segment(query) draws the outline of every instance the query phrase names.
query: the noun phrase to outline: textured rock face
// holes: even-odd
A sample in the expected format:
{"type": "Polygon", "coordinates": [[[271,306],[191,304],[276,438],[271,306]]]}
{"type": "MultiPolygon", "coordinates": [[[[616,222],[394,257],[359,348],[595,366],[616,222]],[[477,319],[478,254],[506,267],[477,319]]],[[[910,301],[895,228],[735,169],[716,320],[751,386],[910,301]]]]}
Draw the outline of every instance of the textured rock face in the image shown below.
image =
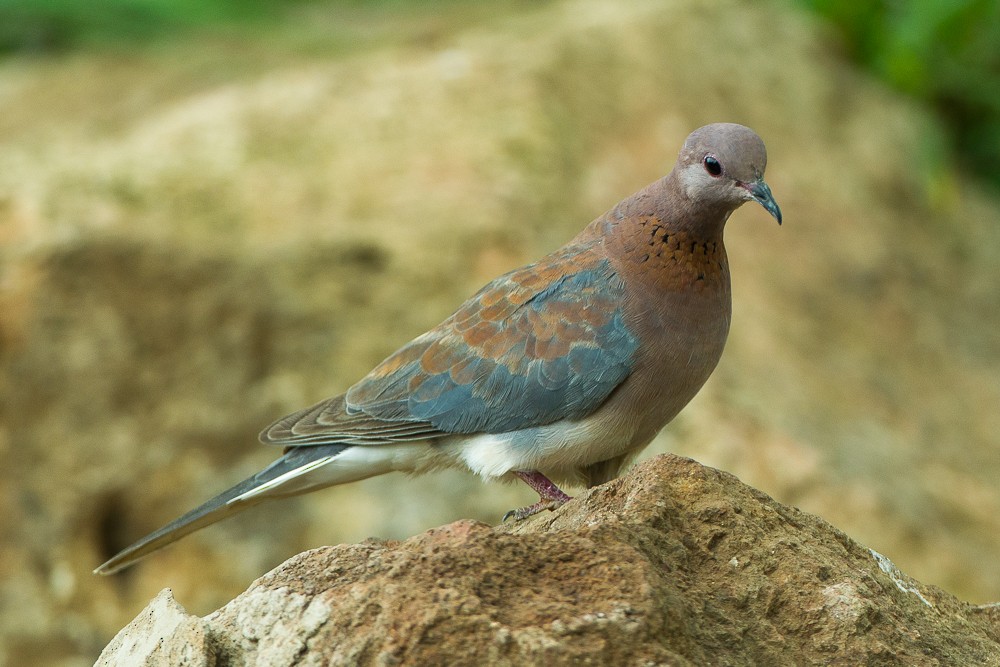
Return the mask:
{"type": "Polygon", "coordinates": [[[509,528],[462,520],[400,542],[371,542],[316,549],[290,559],[218,611],[202,619],[185,613],[166,589],[104,650],[98,665],[153,665],[488,664],[670,664],[815,664],[1000,665],[1000,625],[995,607],[973,607],[942,591],[911,580],[884,557],[860,545],[820,519],[778,503],[727,474],[669,454],[637,466],[629,475],[586,493],[549,516],[509,528]]]}

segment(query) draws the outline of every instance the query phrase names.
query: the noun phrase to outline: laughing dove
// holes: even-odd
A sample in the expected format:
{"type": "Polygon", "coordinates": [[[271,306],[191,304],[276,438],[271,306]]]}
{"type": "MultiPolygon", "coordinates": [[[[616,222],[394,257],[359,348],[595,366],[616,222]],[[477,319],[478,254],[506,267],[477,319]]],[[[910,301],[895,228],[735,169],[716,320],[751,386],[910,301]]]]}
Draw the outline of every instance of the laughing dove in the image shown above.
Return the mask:
{"type": "Polygon", "coordinates": [[[763,178],[767,158],[764,143],[752,130],[737,124],[712,124],[694,131],[686,140],[673,170],[595,220],[569,243],[535,263],[503,275],[481,289],[444,322],[399,349],[346,392],[281,419],[262,432],[261,442],[285,448],[283,456],[265,469],[120,552],[95,571],[111,574],[182,536],[260,502],[396,471],[419,472],[444,466],[464,468],[487,478],[520,478],[539,493],[540,501],[504,516],[522,519],[570,500],[549,477],[595,485],[613,478],[696,394],[719,361],[729,329],[731,310],[730,274],[722,235],[727,218],[746,201],[757,201],[781,224],[781,212],[763,178]]]}

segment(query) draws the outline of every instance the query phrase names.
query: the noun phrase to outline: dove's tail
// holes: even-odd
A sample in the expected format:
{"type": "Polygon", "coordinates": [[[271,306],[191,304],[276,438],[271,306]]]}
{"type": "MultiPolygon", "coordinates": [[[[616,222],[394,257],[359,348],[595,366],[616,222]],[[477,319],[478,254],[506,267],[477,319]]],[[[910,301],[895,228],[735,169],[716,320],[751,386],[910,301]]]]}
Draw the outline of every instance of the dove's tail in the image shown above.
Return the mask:
{"type": "Polygon", "coordinates": [[[124,569],[153,552],[199,529],[233,515],[265,500],[296,495],[319,488],[358,480],[399,469],[404,469],[408,452],[397,451],[400,446],[385,446],[371,447],[331,444],[290,448],[282,457],[266,468],[129,546],[95,569],[96,574],[108,575],[124,569]]]}

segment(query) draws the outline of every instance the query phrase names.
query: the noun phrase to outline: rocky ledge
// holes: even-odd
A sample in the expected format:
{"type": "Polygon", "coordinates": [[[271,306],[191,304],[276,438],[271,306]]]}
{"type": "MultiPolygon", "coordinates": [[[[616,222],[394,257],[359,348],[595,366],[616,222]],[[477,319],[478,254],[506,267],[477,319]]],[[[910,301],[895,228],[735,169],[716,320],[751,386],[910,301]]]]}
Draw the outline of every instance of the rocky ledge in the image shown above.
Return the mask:
{"type": "Polygon", "coordinates": [[[203,618],[189,615],[165,589],[104,650],[97,665],[183,665],[211,667],[365,664],[388,665],[696,665],[811,664],[1000,665],[1000,605],[973,606],[902,574],[888,558],[859,544],[819,518],[780,504],[730,475],[677,456],[661,456],[636,466],[628,475],[583,494],[554,513],[511,527],[460,521],[402,541],[376,541],[316,549],[294,557],[261,578],[223,608],[203,618]]]}

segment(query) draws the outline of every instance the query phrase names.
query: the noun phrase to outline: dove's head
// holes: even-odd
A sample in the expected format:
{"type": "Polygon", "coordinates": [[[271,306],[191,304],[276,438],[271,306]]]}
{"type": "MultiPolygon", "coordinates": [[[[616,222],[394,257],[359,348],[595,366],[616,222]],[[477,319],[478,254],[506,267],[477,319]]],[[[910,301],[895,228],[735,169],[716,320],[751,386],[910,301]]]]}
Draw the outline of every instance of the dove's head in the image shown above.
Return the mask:
{"type": "Polygon", "coordinates": [[[731,212],[747,201],[757,201],[781,224],[782,218],[780,210],[763,178],[767,160],[766,149],[760,137],[748,127],[731,123],[716,123],[699,128],[689,135],[679,155],[675,173],[686,196],[699,208],[731,212]]]}

